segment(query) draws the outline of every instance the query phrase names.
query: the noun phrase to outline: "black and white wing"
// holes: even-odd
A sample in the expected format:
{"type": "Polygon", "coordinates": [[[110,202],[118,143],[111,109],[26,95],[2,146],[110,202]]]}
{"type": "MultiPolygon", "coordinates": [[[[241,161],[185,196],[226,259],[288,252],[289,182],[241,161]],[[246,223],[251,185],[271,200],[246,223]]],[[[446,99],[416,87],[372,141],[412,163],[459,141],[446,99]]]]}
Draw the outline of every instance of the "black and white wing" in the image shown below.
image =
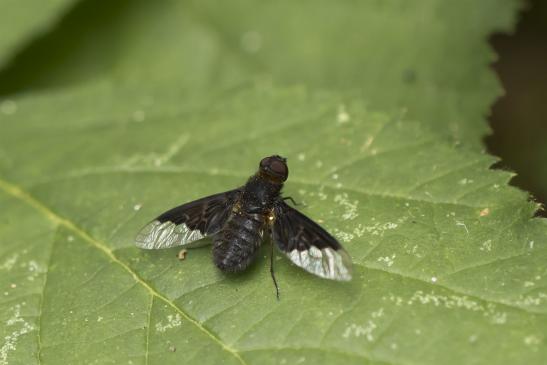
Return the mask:
{"type": "Polygon", "coordinates": [[[188,247],[196,247],[204,244],[196,243],[189,245],[192,243],[198,241],[207,236],[213,235],[220,231],[224,225],[230,214],[234,205],[239,200],[241,189],[236,189],[229,191],[209,196],[190,202],[174,208],[162,214],[143,228],[138,234],[136,238],[136,245],[141,248],[148,249],[160,249],[183,245],[188,245],[188,247]]]}
{"type": "Polygon", "coordinates": [[[351,280],[351,258],[336,239],[316,223],[284,202],[278,202],[274,210],[275,218],[272,230],[272,237],[278,246],[289,258],[292,262],[311,273],[324,278],[345,281],[351,280]]]}

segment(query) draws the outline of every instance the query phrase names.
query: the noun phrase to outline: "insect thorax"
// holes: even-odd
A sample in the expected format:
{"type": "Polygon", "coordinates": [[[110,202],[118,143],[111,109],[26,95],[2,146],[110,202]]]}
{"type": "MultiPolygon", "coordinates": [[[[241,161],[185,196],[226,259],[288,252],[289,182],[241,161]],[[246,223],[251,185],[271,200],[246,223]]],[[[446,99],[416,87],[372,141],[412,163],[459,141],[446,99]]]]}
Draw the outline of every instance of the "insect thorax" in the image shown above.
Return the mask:
{"type": "Polygon", "coordinates": [[[257,174],[249,178],[243,189],[243,193],[240,202],[240,209],[245,212],[252,213],[257,213],[267,215],[272,210],[274,202],[278,199],[283,185],[282,183],[276,183],[263,178],[257,174]]]}

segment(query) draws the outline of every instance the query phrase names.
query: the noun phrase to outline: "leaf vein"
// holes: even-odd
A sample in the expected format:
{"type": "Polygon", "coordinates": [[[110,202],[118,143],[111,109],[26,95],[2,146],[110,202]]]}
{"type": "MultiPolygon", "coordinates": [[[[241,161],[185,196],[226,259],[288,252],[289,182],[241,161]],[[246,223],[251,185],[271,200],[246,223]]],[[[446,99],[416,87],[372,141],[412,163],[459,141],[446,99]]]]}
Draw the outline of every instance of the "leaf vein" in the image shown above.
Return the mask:
{"type": "Polygon", "coordinates": [[[149,361],[149,344],[150,332],[151,320],[151,316],[154,300],[154,295],[150,295],[150,304],[148,310],[148,314],[146,330],[145,335],[145,365],[148,365],[149,361]]]}
{"type": "Polygon", "coordinates": [[[93,238],[86,232],[74,224],[73,222],[58,215],[33,197],[28,193],[17,186],[10,183],[0,178],[0,188],[10,195],[21,200],[34,208],[45,216],[49,220],[59,226],[63,226],[72,231],[100,251],[101,251],[115,263],[120,266],[126,271],[141,285],[153,295],[160,299],[173,308],[187,320],[208,336],[211,340],[219,345],[225,351],[232,355],[242,364],[246,364],[237,351],[229,347],[214,334],[195,319],[190,316],[170,300],[147,283],[125,263],[118,258],[110,249],[101,242],[93,238]]]}

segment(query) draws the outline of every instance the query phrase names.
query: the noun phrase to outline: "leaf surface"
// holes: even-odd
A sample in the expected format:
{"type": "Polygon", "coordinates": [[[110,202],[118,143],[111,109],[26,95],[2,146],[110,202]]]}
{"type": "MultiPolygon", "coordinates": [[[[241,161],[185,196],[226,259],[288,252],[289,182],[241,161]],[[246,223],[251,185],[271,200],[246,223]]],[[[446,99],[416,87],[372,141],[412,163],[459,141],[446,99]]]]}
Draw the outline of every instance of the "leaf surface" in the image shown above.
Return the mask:
{"type": "Polygon", "coordinates": [[[121,3],[114,7],[101,2],[81,5],[70,17],[57,33],[27,54],[26,61],[6,75],[4,83],[8,89],[12,77],[19,85],[15,89],[67,85],[101,77],[138,86],[160,80],[177,80],[181,86],[197,91],[218,90],[219,85],[232,86],[253,78],[271,79],[275,82],[290,85],[300,83],[316,88],[356,90],[372,109],[406,114],[405,120],[417,121],[458,143],[482,150],[481,140],[489,129],[483,118],[489,111],[490,105],[501,92],[498,81],[489,67],[495,56],[485,41],[492,32],[510,30],[517,10],[522,4],[516,0],[451,1],[429,0],[410,3],[398,0],[376,1],[277,1],[273,3],[244,0],[226,2],[217,0],[149,2],[141,0],[121,3]],[[108,20],[98,16],[95,23],[89,22],[89,12],[109,15],[108,20]],[[52,50],[65,56],[50,60],[52,50]],[[36,58],[49,60],[44,65],[36,65],[36,58]],[[83,23],[83,30],[74,26],[83,23]]]}
{"type": "Polygon", "coordinates": [[[526,194],[507,186],[508,173],[487,170],[494,158],[455,146],[420,124],[368,109],[360,99],[340,93],[311,92],[304,88],[280,88],[261,83],[197,98],[178,86],[167,83],[157,88],[137,89],[101,83],[48,95],[17,98],[17,113],[2,116],[1,153],[0,271],[0,284],[4,290],[0,303],[0,338],[6,339],[0,350],[2,363],[56,363],[60,357],[71,363],[99,362],[248,364],[309,363],[380,364],[541,363],[547,355],[547,280],[545,271],[547,226],[544,220],[530,219],[536,206],[525,202],[526,194]],[[275,265],[282,298],[277,302],[268,269],[267,247],[252,268],[239,277],[225,277],[213,267],[209,248],[191,250],[183,263],[176,258],[177,249],[149,252],[134,248],[133,239],[139,228],[156,215],[177,204],[238,186],[254,171],[261,156],[277,153],[289,157],[290,176],[284,192],[306,205],[302,210],[338,237],[353,258],[355,278],[349,284],[318,279],[289,264],[285,257],[276,257],[275,265]]]}

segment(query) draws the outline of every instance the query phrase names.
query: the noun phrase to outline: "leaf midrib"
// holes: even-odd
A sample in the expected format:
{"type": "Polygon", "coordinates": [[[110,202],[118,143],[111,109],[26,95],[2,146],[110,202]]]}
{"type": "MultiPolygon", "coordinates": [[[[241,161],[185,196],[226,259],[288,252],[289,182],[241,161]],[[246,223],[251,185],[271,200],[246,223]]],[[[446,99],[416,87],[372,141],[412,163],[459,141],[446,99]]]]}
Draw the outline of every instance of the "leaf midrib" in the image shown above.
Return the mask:
{"type": "Polygon", "coordinates": [[[247,365],[238,352],[227,345],[223,342],[214,334],[203,326],[197,321],[147,283],[135,272],[126,264],[115,256],[111,250],[106,245],[90,236],[89,234],[77,226],[72,222],[56,214],[46,206],[16,185],[10,183],[0,178],[0,189],[34,208],[45,216],[49,220],[59,226],[62,226],[72,231],[108,257],[113,262],[119,265],[133,277],[135,281],[148,290],[151,295],[160,299],[166,303],[220,346],[224,350],[236,358],[242,364],[247,365]]]}
{"type": "MultiPolygon", "coordinates": [[[[119,265],[150,293],[152,298],[156,297],[163,301],[171,307],[215,342],[225,351],[236,358],[242,364],[247,364],[239,354],[243,352],[253,352],[251,351],[238,351],[225,344],[222,340],[166,297],[160,293],[145,281],[125,263],[114,254],[114,250],[109,249],[104,243],[94,238],[71,221],[58,215],[26,191],[18,186],[0,178],[0,189],[12,196],[31,206],[44,215],[47,219],[56,224],[64,227],[72,231],[97,249],[101,251],[113,262],[119,265]]],[[[527,313],[533,315],[542,315],[543,313],[532,312],[526,309],[512,304],[485,298],[457,290],[437,283],[434,287],[447,290],[459,295],[463,295],[483,301],[497,304],[527,313]]],[[[376,270],[385,273],[415,280],[428,284],[430,283],[422,279],[405,275],[404,274],[375,267],[371,267],[358,263],[353,263],[357,266],[370,270],[376,270]]],[[[111,171],[114,172],[137,172],[202,173],[210,175],[212,174],[206,171],[202,172],[194,171],[183,171],[179,168],[175,171],[158,171],[157,169],[132,171],[111,171]]],[[[379,196],[400,199],[415,200],[407,197],[391,195],[375,194],[379,196]]],[[[361,194],[374,195],[374,194],[352,189],[344,188],[361,194]]],[[[299,184],[319,185],[316,183],[298,181],[292,181],[299,184]]],[[[347,353],[347,355],[354,356],[361,356],[366,359],[371,360],[363,354],[347,353]]],[[[243,175],[231,174],[226,173],[226,176],[236,177],[240,178],[243,175]]],[[[436,203],[424,200],[417,200],[418,201],[428,203],[436,203]]],[[[333,187],[325,184],[326,187],[333,187]]]]}

